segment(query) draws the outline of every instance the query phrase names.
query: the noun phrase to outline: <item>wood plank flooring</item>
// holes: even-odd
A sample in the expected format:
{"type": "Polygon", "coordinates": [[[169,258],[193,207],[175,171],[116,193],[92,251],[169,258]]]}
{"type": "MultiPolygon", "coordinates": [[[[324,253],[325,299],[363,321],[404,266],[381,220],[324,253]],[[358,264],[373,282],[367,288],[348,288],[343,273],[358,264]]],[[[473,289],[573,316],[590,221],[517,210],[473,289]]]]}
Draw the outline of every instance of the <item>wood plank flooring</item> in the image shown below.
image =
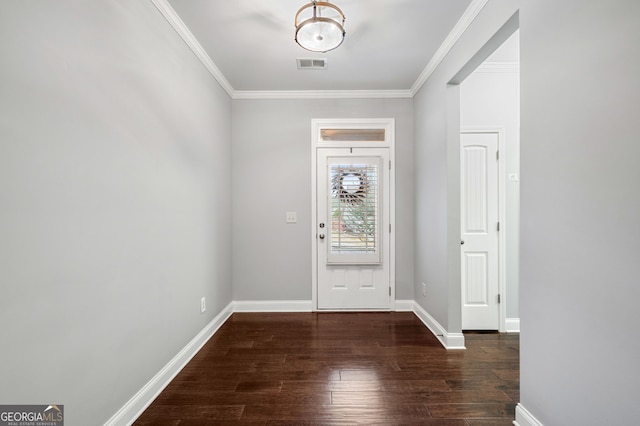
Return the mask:
{"type": "Polygon", "coordinates": [[[519,340],[516,334],[478,333],[465,334],[467,350],[446,351],[413,313],[388,313],[235,313],[137,420],[135,425],[402,425],[412,424],[452,426],[511,425],[519,395],[519,340]]]}

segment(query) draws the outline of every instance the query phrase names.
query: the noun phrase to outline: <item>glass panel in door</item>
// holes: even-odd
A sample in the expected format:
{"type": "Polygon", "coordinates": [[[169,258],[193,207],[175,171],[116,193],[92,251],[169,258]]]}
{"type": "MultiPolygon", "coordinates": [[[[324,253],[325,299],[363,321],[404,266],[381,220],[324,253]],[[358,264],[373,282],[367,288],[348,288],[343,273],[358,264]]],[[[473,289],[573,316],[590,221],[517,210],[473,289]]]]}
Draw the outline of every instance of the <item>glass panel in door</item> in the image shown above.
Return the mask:
{"type": "Polygon", "coordinates": [[[331,218],[329,230],[329,241],[327,259],[329,264],[373,264],[380,263],[379,236],[380,231],[379,220],[380,213],[379,190],[379,177],[380,159],[376,157],[367,158],[329,158],[328,183],[330,187],[328,205],[330,210],[327,216],[331,218]]]}

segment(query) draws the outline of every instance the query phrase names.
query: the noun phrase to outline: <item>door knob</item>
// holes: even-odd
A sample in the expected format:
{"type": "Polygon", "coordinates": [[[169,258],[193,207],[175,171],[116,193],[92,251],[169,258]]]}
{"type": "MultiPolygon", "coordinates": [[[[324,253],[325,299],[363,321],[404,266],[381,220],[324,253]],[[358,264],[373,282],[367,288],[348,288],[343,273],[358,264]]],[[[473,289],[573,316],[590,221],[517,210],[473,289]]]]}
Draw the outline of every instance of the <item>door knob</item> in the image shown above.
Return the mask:
{"type": "Polygon", "coordinates": [[[325,235],[323,234],[319,234],[319,238],[322,239],[326,238],[325,237],[325,235]]]}
{"type": "Polygon", "coordinates": [[[464,245],[465,241],[464,243],[464,240],[461,240],[461,245],[464,245]]]}

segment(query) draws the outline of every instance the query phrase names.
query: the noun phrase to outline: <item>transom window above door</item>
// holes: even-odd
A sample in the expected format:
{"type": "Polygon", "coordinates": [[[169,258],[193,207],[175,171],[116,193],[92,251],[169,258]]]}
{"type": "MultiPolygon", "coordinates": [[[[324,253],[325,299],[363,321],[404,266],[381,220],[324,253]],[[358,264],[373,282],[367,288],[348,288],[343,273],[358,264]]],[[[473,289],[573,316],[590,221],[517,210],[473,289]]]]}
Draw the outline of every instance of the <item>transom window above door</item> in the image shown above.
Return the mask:
{"type": "Polygon", "coordinates": [[[377,129],[332,129],[324,128],[320,130],[320,141],[343,141],[345,142],[354,141],[385,142],[385,128],[377,129]]]}

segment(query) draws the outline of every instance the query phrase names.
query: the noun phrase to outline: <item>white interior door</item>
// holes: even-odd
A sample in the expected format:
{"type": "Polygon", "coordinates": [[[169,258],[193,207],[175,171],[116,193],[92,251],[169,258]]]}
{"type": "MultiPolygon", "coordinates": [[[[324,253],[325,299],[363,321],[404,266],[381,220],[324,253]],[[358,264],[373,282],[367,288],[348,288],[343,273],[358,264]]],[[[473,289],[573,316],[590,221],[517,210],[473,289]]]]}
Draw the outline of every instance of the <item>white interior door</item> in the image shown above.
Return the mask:
{"type": "Polygon", "coordinates": [[[317,210],[317,295],[318,309],[390,309],[391,304],[389,252],[390,253],[389,148],[319,148],[317,152],[316,182],[317,210]]]}
{"type": "Polygon", "coordinates": [[[499,133],[484,132],[486,133],[461,133],[461,230],[462,330],[498,330],[500,322],[499,289],[499,202],[498,158],[499,133]]]}

